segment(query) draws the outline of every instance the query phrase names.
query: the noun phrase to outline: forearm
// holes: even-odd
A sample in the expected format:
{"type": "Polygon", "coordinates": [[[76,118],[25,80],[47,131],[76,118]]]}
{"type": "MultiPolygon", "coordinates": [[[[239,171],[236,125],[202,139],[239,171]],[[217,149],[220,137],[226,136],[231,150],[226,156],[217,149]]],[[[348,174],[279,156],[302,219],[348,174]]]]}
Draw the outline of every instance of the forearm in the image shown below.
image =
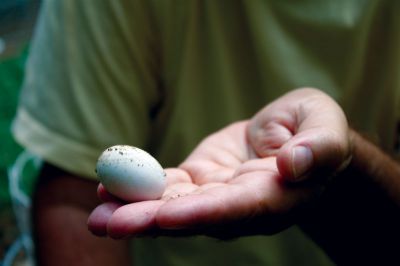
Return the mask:
{"type": "Polygon", "coordinates": [[[367,179],[379,189],[381,190],[382,194],[390,198],[395,203],[400,207],[400,164],[375,145],[352,130],[351,135],[353,145],[353,157],[352,162],[349,166],[348,171],[357,173],[367,179]]]}
{"type": "Polygon", "coordinates": [[[41,173],[34,198],[33,223],[37,265],[129,265],[128,244],[126,241],[115,241],[110,239],[94,237],[87,229],[86,221],[90,211],[101,202],[97,199],[96,191],[97,183],[78,177],[47,165],[41,173]]]}
{"type": "Polygon", "coordinates": [[[300,224],[303,230],[311,236],[339,265],[348,264],[360,265],[364,263],[382,265],[399,263],[400,258],[397,254],[397,249],[400,238],[400,214],[399,187],[400,171],[397,163],[377,147],[353,131],[351,135],[353,144],[353,159],[349,166],[330,183],[322,197],[302,220],[300,224]]]}

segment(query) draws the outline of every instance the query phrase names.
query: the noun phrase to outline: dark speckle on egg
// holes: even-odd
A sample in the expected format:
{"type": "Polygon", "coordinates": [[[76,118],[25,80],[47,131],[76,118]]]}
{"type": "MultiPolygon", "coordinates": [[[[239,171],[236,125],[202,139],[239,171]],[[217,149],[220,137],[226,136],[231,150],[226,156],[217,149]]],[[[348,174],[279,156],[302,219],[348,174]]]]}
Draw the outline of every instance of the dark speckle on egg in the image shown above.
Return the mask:
{"type": "Polygon", "coordinates": [[[117,145],[119,146],[110,147],[99,157],[95,171],[103,185],[107,186],[107,190],[121,198],[130,201],[157,199],[161,197],[166,185],[165,177],[166,175],[161,166],[150,154],[136,147],[124,146],[117,145]]]}

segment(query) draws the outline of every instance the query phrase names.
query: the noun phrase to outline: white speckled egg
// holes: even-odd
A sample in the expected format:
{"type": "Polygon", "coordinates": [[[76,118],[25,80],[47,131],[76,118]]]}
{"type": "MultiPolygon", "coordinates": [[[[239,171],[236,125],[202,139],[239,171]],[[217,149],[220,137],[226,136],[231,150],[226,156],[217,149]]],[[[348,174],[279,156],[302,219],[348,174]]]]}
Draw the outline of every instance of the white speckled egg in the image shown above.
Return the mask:
{"type": "Polygon", "coordinates": [[[138,201],[159,199],[164,192],[166,185],[166,175],[158,161],[148,153],[138,148],[126,145],[116,145],[105,150],[100,156],[97,162],[96,169],[97,174],[101,182],[108,192],[120,198],[129,202],[134,202],[138,201]]]}

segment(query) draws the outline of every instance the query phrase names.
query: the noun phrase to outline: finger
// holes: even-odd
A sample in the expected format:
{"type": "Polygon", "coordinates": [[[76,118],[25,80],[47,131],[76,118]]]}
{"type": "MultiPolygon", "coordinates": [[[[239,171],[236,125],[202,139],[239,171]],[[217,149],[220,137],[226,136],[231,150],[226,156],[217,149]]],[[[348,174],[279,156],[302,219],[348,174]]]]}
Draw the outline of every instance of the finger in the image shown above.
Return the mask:
{"type": "Polygon", "coordinates": [[[139,234],[143,234],[145,231],[157,228],[157,225],[155,217],[158,210],[161,205],[165,202],[160,200],[153,201],[146,201],[129,204],[123,206],[117,209],[112,215],[108,221],[107,226],[107,235],[115,239],[119,239],[134,236],[139,234]]]}
{"type": "Polygon", "coordinates": [[[302,131],[297,134],[280,149],[277,158],[277,163],[280,173],[289,181],[301,181],[316,174],[323,175],[331,175],[347,166],[351,158],[350,148],[347,134],[343,132],[333,132],[320,127],[302,131]]]}
{"type": "Polygon", "coordinates": [[[182,197],[192,192],[199,187],[189,182],[184,182],[182,183],[178,183],[168,186],[161,200],[151,201],[145,201],[128,204],[123,206],[113,213],[108,222],[107,227],[107,234],[111,237],[117,239],[139,235],[150,235],[156,232],[161,233],[158,228],[156,220],[156,214],[160,206],[167,201],[182,197]]]}
{"type": "Polygon", "coordinates": [[[188,183],[178,183],[168,186],[165,191],[162,197],[162,200],[166,201],[172,199],[184,196],[194,192],[195,191],[199,188],[197,185],[187,182],[188,183]]]}
{"type": "MultiPolygon", "coordinates": [[[[125,205],[117,209],[108,220],[107,227],[107,233],[110,237],[118,239],[137,235],[158,234],[168,234],[169,230],[184,229],[183,233],[185,236],[185,231],[194,227],[220,223],[225,221],[233,214],[230,212],[237,212],[235,206],[225,206],[237,202],[241,202],[241,206],[246,205],[245,201],[237,201],[236,196],[241,196],[248,194],[244,191],[242,195],[238,192],[243,188],[239,185],[234,185],[234,188],[224,192],[224,188],[220,191],[216,191],[219,187],[212,187],[211,191],[192,194],[176,198],[172,198],[165,202],[160,200],[139,202],[125,205]],[[223,202],[217,199],[222,198],[223,202]],[[232,191],[236,191],[233,196],[232,191]]],[[[251,210],[251,208],[242,207],[241,209],[251,210]]],[[[197,232],[194,229],[193,233],[197,232]]]]}
{"type": "MultiPolygon", "coordinates": [[[[192,194],[166,202],[158,211],[157,218],[157,223],[159,227],[163,229],[176,230],[199,228],[216,225],[229,224],[263,215],[271,215],[288,211],[299,201],[302,202],[305,197],[305,193],[303,190],[294,188],[287,188],[284,183],[280,181],[281,177],[276,168],[275,160],[272,158],[259,159],[259,166],[266,165],[266,169],[251,171],[240,175],[227,184],[217,186],[213,186],[199,194],[192,194]]],[[[257,168],[249,165],[248,169],[257,168]]]]}
{"type": "MultiPolygon", "coordinates": [[[[219,237],[231,237],[252,234],[259,232],[268,233],[269,227],[267,220],[274,220],[274,216],[287,212],[308,198],[309,191],[295,187],[288,187],[281,181],[281,177],[277,171],[275,159],[273,157],[253,160],[244,170],[227,184],[222,183],[202,186],[188,195],[165,200],[138,202],[122,206],[113,213],[107,224],[107,234],[114,238],[149,235],[173,235],[177,236],[197,234],[201,234],[219,237]],[[249,221],[258,216],[266,217],[259,225],[251,230],[243,230],[239,232],[228,232],[240,228],[235,225],[244,221],[249,221]]],[[[276,228],[283,228],[283,223],[276,228]]]]}
{"type": "Polygon", "coordinates": [[[298,127],[293,136],[282,147],[278,152],[277,161],[279,170],[286,179],[292,181],[298,181],[310,176],[314,173],[332,174],[346,165],[350,160],[351,151],[347,121],[344,113],[337,103],[331,98],[325,94],[311,90],[309,93],[313,96],[305,97],[305,101],[298,105],[295,110],[298,123],[298,127]]]}
{"type": "Polygon", "coordinates": [[[314,172],[321,170],[326,173],[334,173],[349,161],[351,150],[346,118],[342,110],[334,100],[321,91],[313,89],[299,89],[285,95],[262,110],[252,119],[248,128],[249,140],[258,155],[264,157],[272,154],[277,155],[277,162],[280,173],[289,181],[302,180],[314,172]]]}
{"type": "Polygon", "coordinates": [[[89,231],[98,236],[106,236],[107,234],[107,226],[108,222],[112,215],[112,214],[122,205],[116,202],[108,202],[98,206],[98,207],[93,210],[88,219],[87,224],[89,231]]]}
{"type": "Polygon", "coordinates": [[[104,202],[122,202],[122,200],[108,192],[102,184],[100,183],[97,188],[97,194],[100,200],[104,202]]]}
{"type": "Polygon", "coordinates": [[[167,181],[167,187],[170,185],[177,183],[190,183],[192,182],[191,178],[187,172],[181,169],[177,168],[166,168],[165,170],[167,181]]]}

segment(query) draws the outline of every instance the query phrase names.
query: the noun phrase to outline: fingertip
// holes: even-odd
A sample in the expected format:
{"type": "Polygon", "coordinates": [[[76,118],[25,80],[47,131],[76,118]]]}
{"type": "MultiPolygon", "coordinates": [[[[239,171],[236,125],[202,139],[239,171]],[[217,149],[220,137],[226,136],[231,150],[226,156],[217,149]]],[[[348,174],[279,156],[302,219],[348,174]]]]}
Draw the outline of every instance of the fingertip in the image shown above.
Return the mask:
{"type": "Polygon", "coordinates": [[[281,176],[286,180],[290,180],[292,175],[291,166],[291,162],[290,157],[291,159],[290,153],[284,150],[282,150],[278,153],[276,162],[278,170],[281,176]]]}
{"type": "Polygon", "coordinates": [[[113,202],[109,202],[100,205],[94,209],[88,218],[87,223],[88,230],[92,233],[97,236],[106,236],[107,234],[107,225],[112,215],[121,205],[117,203],[113,202]]]}
{"type": "Polygon", "coordinates": [[[102,202],[118,202],[122,201],[122,200],[113,195],[106,190],[104,186],[100,183],[98,186],[97,190],[97,194],[99,198],[102,202]]]}
{"type": "Polygon", "coordinates": [[[152,201],[146,201],[129,204],[123,206],[113,213],[108,222],[107,227],[107,232],[110,237],[114,239],[124,239],[141,234],[145,234],[149,230],[153,229],[157,227],[156,220],[156,216],[158,208],[165,202],[157,200],[152,201]]]}
{"type": "Polygon", "coordinates": [[[298,181],[302,180],[311,169],[313,165],[314,162],[312,150],[308,147],[304,146],[297,146],[293,148],[292,147],[291,156],[292,180],[294,181],[298,181]]]}
{"type": "Polygon", "coordinates": [[[285,149],[278,154],[277,162],[277,166],[282,176],[288,181],[293,182],[297,182],[301,181],[306,178],[308,174],[312,168],[314,163],[313,153],[310,147],[304,146],[294,146],[289,149],[285,149]]]}
{"type": "Polygon", "coordinates": [[[97,196],[103,201],[104,201],[103,198],[103,197],[106,192],[106,191],[104,187],[100,182],[97,188],[97,196]]]}

